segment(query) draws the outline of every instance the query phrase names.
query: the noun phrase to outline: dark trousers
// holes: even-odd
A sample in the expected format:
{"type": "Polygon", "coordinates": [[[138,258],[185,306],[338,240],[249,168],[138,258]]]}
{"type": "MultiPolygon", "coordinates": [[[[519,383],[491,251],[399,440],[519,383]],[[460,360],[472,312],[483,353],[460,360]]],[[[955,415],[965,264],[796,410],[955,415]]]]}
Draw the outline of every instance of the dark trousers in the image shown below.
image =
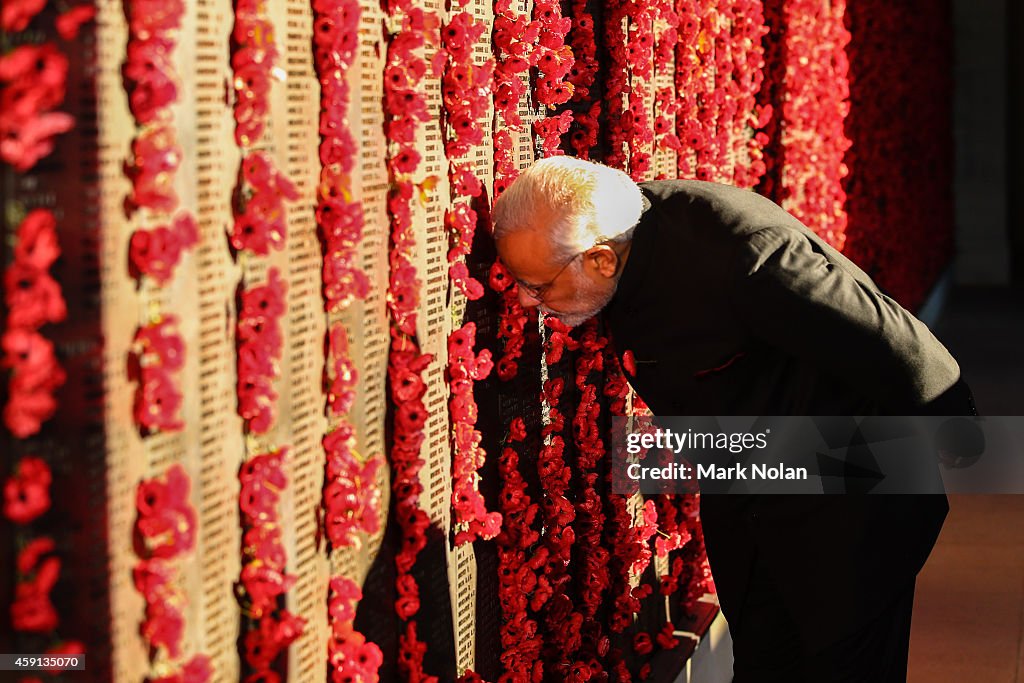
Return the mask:
{"type": "Polygon", "coordinates": [[[734,661],[734,683],[905,683],[915,581],[909,582],[892,603],[884,607],[878,616],[849,635],[821,649],[810,651],[802,644],[798,627],[764,571],[753,576],[738,624],[729,623],[733,639],[734,661]]]}

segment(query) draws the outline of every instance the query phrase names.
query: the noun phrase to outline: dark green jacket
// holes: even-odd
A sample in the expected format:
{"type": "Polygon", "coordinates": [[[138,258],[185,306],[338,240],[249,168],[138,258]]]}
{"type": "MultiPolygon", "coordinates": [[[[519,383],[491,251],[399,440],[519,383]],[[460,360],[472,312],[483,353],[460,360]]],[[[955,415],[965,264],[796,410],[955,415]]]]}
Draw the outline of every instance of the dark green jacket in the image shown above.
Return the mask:
{"type": "MultiPolygon", "coordinates": [[[[774,203],[750,191],[702,181],[667,180],[641,183],[645,204],[615,296],[604,312],[617,353],[633,352],[637,371],[630,384],[656,415],[862,415],[973,414],[973,403],[954,359],[926,326],[884,294],[863,271],[774,203]]],[[[723,610],[731,625],[741,620],[744,595],[755,553],[768,563],[810,646],[824,646],[866,622],[915,577],[935,542],[948,508],[946,496],[727,496],[703,496],[701,512],[708,554],[723,610]]]]}

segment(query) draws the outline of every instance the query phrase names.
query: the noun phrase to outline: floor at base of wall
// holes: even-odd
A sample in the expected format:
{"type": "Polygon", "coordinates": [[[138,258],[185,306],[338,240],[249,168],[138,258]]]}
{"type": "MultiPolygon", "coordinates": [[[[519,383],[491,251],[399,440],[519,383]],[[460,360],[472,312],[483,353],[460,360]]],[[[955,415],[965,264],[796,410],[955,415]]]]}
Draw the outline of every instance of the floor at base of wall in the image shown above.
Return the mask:
{"type": "MultiPolygon", "coordinates": [[[[950,496],[950,511],[936,546],[917,582],[910,651],[908,683],[941,683],[967,681],[990,683],[1024,683],[1024,496],[957,496],[950,496]]],[[[974,288],[957,288],[951,292],[935,332],[959,361],[964,379],[972,388],[980,413],[991,415],[1024,415],[1024,294],[1021,290],[974,288]]]]}

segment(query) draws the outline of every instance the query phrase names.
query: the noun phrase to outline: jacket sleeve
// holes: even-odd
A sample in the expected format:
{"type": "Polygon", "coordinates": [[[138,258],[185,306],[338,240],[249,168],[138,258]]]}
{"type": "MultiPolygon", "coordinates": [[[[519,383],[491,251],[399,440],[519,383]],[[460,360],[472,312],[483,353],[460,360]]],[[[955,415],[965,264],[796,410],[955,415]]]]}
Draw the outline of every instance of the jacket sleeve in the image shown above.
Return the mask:
{"type": "Polygon", "coordinates": [[[843,257],[831,256],[798,229],[766,228],[747,236],[739,246],[733,274],[732,302],[738,318],[751,336],[805,361],[834,376],[875,401],[889,414],[973,414],[973,403],[956,361],[925,325],[890,298],[874,289],[869,278],[843,257]]]}

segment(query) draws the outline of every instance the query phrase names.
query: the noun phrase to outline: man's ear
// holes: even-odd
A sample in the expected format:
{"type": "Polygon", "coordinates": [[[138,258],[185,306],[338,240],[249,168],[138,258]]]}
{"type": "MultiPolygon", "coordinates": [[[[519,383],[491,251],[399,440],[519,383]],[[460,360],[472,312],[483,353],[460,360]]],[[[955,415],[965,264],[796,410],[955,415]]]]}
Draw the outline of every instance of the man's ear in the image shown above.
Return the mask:
{"type": "Polygon", "coordinates": [[[593,247],[585,252],[585,259],[591,263],[598,273],[607,278],[613,277],[617,270],[619,257],[612,247],[606,244],[600,244],[593,247]]]}

